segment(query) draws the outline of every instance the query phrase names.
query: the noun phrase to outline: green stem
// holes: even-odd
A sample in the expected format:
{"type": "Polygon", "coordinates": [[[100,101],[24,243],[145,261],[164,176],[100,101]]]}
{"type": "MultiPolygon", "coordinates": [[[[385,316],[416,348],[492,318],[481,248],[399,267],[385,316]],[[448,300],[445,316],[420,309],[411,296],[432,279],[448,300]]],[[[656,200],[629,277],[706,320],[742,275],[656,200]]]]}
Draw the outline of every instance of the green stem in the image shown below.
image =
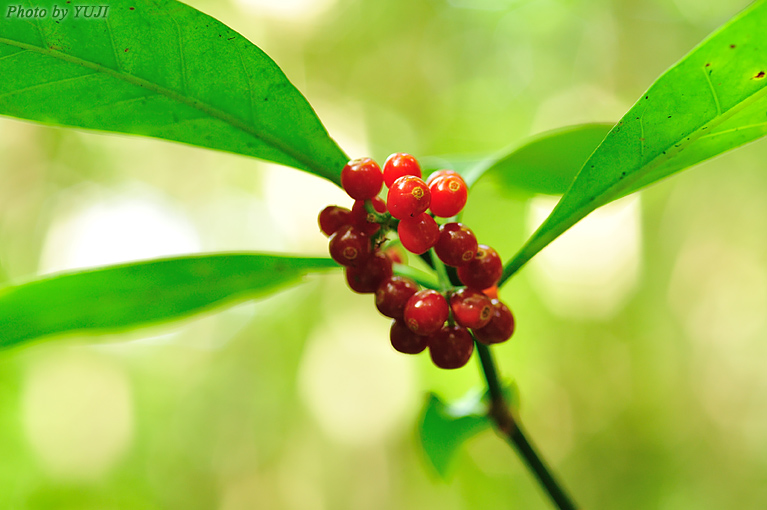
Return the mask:
{"type": "Polygon", "coordinates": [[[563,510],[575,510],[576,506],[559,483],[554,477],[551,471],[527,438],[519,420],[513,416],[504,398],[497,368],[491,351],[488,346],[475,341],[482,368],[487,383],[491,401],[489,415],[498,430],[504,437],[509,444],[513,446],[533,473],[558,509],[563,510]]]}
{"type": "Polygon", "coordinates": [[[440,285],[442,291],[445,292],[452,288],[451,282],[447,272],[445,264],[439,258],[436,254],[433,248],[430,251],[431,255],[431,259],[433,263],[435,271],[438,277],[440,285]]]}

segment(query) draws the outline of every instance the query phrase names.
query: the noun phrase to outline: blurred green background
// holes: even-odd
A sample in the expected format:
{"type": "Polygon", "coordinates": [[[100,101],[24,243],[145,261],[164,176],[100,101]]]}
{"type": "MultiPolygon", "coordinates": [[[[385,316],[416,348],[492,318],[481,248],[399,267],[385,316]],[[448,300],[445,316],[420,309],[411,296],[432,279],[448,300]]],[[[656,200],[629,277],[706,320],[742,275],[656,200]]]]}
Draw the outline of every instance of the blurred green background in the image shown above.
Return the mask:
{"type": "MultiPolygon", "coordinates": [[[[550,508],[544,495],[514,453],[489,431],[462,448],[448,482],[438,481],[421,456],[414,427],[427,390],[455,399],[483,382],[476,361],[457,371],[437,371],[426,356],[410,357],[395,353],[388,344],[388,321],[376,312],[371,297],[350,293],[340,273],[314,278],[269,298],[191,320],[120,335],[56,338],[0,353],[0,509],[441,509],[550,508]]],[[[495,349],[504,376],[516,379],[521,393],[521,416],[534,440],[583,508],[762,509],[767,503],[767,176],[763,170],[767,145],[758,141],[598,211],[548,248],[500,293],[518,317],[518,330],[512,341],[495,349]]],[[[236,29],[271,55],[314,106],[331,133],[351,157],[371,155],[382,162],[391,151],[425,155],[488,153],[544,130],[581,122],[616,122],[655,78],[748,2],[704,0],[428,0],[424,2],[340,0],[197,0],[188,2],[236,29]]],[[[351,202],[338,188],[313,176],[239,157],[159,141],[49,128],[5,118],[0,119],[0,282],[21,281],[52,271],[192,252],[238,250],[325,254],[326,241],[316,228],[316,215],[325,205],[351,202]]],[[[464,221],[507,260],[554,205],[552,197],[530,197],[481,181],[470,196],[464,221]]]]}

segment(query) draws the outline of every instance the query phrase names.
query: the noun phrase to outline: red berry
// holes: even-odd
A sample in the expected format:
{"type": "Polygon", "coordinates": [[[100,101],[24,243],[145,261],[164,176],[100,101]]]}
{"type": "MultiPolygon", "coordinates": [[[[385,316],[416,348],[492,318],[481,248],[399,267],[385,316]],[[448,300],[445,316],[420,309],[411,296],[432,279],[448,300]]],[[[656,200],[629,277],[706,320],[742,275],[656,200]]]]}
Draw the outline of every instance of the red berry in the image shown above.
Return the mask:
{"type": "Polygon", "coordinates": [[[417,254],[421,254],[427,251],[435,245],[439,238],[439,226],[433,218],[425,212],[414,218],[401,220],[398,226],[398,234],[403,247],[412,253],[417,254]]]}
{"type": "Polygon", "coordinates": [[[497,284],[493,286],[483,290],[482,292],[486,295],[492,299],[498,299],[498,289],[497,284]]]}
{"type": "Polygon", "coordinates": [[[437,178],[445,176],[456,176],[462,180],[464,179],[455,171],[446,169],[442,169],[434,172],[430,174],[426,182],[429,187],[433,181],[437,178]]]}
{"type": "Polygon", "coordinates": [[[342,226],[352,224],[351,213],[349,209],[337,206],[328,206],[319,213],[318,221],[321,231],[327,236],[331,235],[342,226]]]}
{"type": "Polygon", "coordinates": [[[393,320],[390,331],[390,340],[393,348],[399,352],[407,354],[417,354],[425,350],[428,344],[428,337],[417,334],[411,331],[403,321],[399,320],[393,320]]]}
{"type": "Polygon", "coordinates": [[[347,194],[356,200],[360,200],[371,199],[379,193],[383,184],[383,175],[381,170],[377,163],[370,158],[361,158],[349,161],[343,169],[341,175],[341,184],[347,194]]]}
{"type": "Polygon", "coordinates": [[[440,329],[448,317],[449,313],[448,305],[446,299],[441,294],[434,290],[426,289],[418,292],[411,296],[407,302],[404,311],[404,318],[407,325],[412,331],[420,335],[428,335],[435,332],[440,329]]]}
{"type": "Polygon", "coordinates": [[[479,290],[484,290],[497,284],[501,277],[503,272],[503,266],[500,257],[496,251],[488,246],[479,244],[477,253],[474,259],[467,264],[459,267],[457,273],[460,280],[466,286],[479,290]]]}
{"type": "Polygon", "coordinates": [[[444,326],[436,332],[428,337],[430,355],[432,360],[437,367],[445,369],[455,369],[464,366],[470,359],[474,349],[474,342],[471,335],[468,330],[460,326],[444,326]]]}
{"type": "Polygon", "coordinates": [[[418,285],[412,280],[408,278],[400,276],[391,276],[382,282],[375,292],[376,306],[380,313],[388,317],[396,319],[402,319],[404,315],[404,309],[406,304],[410,297],[418,291],[418,285]]]}
{"type": "Polygon", "coordinates": [[[468,189],[463,179],[455,175],[444,175],[434,179],[429,186],[431,197],[430,208],[433,214],[439,217],[452,217],[459,213],[467,203],[468,189]]]}
{"type": "Polygon", "coordinates": [[[429,208],[430,202],[430,192],[428,187],[423,180],[418,177],[406,175],[396,179],[388,191],[387,198],[387,205],[392,216],[398,219],[403,219],[415,217],[424,212],[429,208]]]}
{"type": "MultiPolygon", "coordinates": [[[[350,216],[352,224],[367,234],[372,235],[380,229],[380,224],[373,221],[370,221],[368,212],[365,206],[365,200],[356,200],[352,208],[350,216]]],[[[386,204],[383,199],[374,196],[371,200],[375,211],[382,213],[386,212],[386,204]]]]}
{"type": "Polygon", "coordinates": [[[481,328],[473,330],[476,338],[480,342],[487,345],[504,342],[512,336],[515,328],[515,321],[512,313],[504,303],[497,299],[492,299],[493,309],[493,313],[491,318],[487,325],[481,328]]]}
{"type": "Polygon", "coordinates": [[[345,272],[348,285],[354,291],[358,293],[374,293],[384,280],[388,279],[392,274],[392,262],[383,252],[376,251],[362,264],[356,267],[347,267],[345,272]]]}
{"type": "Polygon", "coordinates": [[[348,266],[357,266],[366,261],[370,254],[370,242],[369,237],[358,229],[350,225],[345,225],[331,235],[329,239],[329,251],[332,258],[341,265],[348,266]]]}
{"type": "Polygon", "coordinates": [[[440,236],[434,248],[437,255],[444,263],[450,266],[456,267],[467,264],[474,259],[478,249],[478,244],[475,236],[471,230],[459,223],[448,223],[440,226],[440,236]]]}
{"type": "Polygon", "coordinates": [[[490,298],[481,292],[473,289],[466,288],[462,288],[451,295],[450,300],[451,307],[455,321],[460,325],[471,329],[481,328],[487,325],[493,315],[493,306],[490,298]]]}
{"type": "Polygon", "coordinates": [[[389,156],[385,162],[383,170],[384,182],[386,186],[390,188],[396,179],[402,176],[407,175],[415,176],[419,178],[422,176],[420,167],[416,159],[411,155],[404,153],[396,153],[389,156]]]}

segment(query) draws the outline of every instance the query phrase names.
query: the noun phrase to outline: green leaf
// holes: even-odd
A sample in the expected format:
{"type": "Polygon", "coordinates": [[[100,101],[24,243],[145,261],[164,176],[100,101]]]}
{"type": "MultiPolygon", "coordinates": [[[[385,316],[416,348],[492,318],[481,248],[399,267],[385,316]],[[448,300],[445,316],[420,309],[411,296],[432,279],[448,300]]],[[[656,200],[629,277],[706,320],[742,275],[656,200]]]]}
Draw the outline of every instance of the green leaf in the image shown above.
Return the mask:
{"type": "Polygon", "coordinates": [[[52,124],[149,136],[255,157],[304,170],[339,183],[341,170],[348,158],[329,135],[306,100],[268,56],[242,36],[211,17],[175,0],[115,0],[98,7],[99,17],[76,18],[78,3],[42,0],[33,4],[48,11],[46,17],[19,18],[5,5],[0,20],[0,114],[52,124]],[[62,21],[53,18],[53,5],[69,13],[62,21]]]}
{"type": "Polygon", "coordinates": [[[612,124],[593,123],[570,126],[542,133],[526,140],[521,144],[503,151],[497,156],[483,161],[462,173],[468,185],[473,185],[480,177],[492,178],[502,187],[531,193],[556,195],[565,193],[583,164],[599,145],[613,126],[612,124]]]}
{"type": "Polygon", "coordinates": [[[596,208],[699,162],[756,139],[767,133],[767,31],[767,2],[760,0],[722,27],[659,78],[611,131],[603,142],[585,164],[570,188],[548,218],[504,269],[502,283],[549,243],[596,208]]]}
{"type": "Polygon", "coordinates": [[[298,257],[243,253],[191,256],[128,264],[52,276],[20,285],[0,288],[0,347],[7,347],[42,336],[67,332],[83,332],[102,333],[167,321],[200,312],[222,304],[241,300],[273,291],[282,286],[300,279],[302,275],[338,266],[329,258],[298,257]]]}

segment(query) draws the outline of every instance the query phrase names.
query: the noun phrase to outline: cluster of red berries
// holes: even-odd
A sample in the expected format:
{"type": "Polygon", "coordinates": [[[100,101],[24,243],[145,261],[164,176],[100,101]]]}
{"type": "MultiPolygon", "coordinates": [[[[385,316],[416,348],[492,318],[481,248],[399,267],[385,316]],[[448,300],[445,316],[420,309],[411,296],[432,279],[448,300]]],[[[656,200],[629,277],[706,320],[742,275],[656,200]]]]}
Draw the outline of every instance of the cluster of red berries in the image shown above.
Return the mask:
{"type": "Polygon", "coordinates": [[[497,288],[503,269],[500,257],[493,248],[479,244],[473,232],[461,223],[448,222],[441,225],[433,218],[450,218],[458,214],[466,204],[468,193],[467,185],[459,174],[450,170],[438,170],[424,182],[418,161],[409,154],[395,153],[386,160],[383,170],[370,158],[352,160],[342,169],[341,178],[342,187],[355,201],[351,209],[329,205],[319,215],[320,230],[329,237],[330,256],[345,268],[347,283],[357,293],[375,293],[376,306],[382,314],[393,319],[390,334],[391,345],[399,352],[417,354],[428,348],[433,361],[438,367],[450,369],[464,366],[473,354],[474,342],[470,329],[477,341],[488,345],[509,340],[514,330],[514,318],[508,307],[497,298],[497,288]],[[410,278],[394,275],[391,251],[386,249],[386,234],[396,229],[402,247],[419,256],[433,248],[436,257],[453,271],[453,276],[463,285],[441,292],[431,289],[422,289],[410,278]],[[378,196],[385,183],[388,189],[386,202],[378,196]]]}

